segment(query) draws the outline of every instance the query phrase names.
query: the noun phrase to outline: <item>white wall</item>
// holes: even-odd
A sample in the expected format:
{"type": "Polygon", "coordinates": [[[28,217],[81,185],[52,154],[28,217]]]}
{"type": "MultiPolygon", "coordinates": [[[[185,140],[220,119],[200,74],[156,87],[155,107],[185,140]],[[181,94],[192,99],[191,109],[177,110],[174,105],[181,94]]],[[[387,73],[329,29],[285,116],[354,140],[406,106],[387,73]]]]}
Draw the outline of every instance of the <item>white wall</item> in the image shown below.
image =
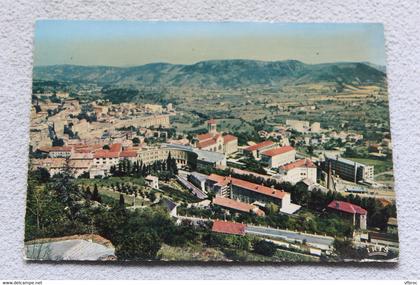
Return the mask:
{"type": "Polygon", "coordinates": [[[90,279],[123,278],[127,279],[170,278],[199,278],[226,279],[241,278],[282,279],[286,278],[301,279],[307,278],[390,279],[419,279],[420,245],[418,225],[420,219],[418,187],[420,183],[420,173],[417,169],[420,156],[420,111],[419,83],[420,57],[419,48],[420,2],[413,0],[351,0],[279,1],[257,0],[216,1],[156,0],[149,1],[129,0],[124,1],[66,0],[60,1],[26,0],[19,1],[3,0],[0,6],[0,79],[0,100],[1,104],[0,145],[2,152],[0,179],[2,187],[0,194],[0,250],[2,254],[2,262],[0,266],[1,279],[54,279],[77,278],[90,279]],[[193,266],[185,263],[157,265],[139,264],[90,264],[77,263],[55,264],[28,263],[23,260],[23,229],[24,223],[29,120],[34,22],[36,18],[101,19],[171,20],[234,21],[329,22],[385,22],[391,116],[401,248],[400,263],[396,266],[385,264],[376,265],[370,264],[338,266],[320,265],[257,265],[249,266],[218,264],[193,266]]]}

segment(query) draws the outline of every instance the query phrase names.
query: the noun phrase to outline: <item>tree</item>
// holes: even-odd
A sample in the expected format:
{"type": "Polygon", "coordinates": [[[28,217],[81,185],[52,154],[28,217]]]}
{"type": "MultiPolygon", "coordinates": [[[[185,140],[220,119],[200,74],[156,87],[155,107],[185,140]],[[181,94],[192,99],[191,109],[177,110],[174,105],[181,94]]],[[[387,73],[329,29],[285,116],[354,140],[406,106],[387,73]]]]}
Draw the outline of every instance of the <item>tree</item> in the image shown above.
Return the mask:
{"type": "Polygon", "coordinates": [[[74,223],[76,218],[79,216],[82,205],[78,202],[83,199],[83,194],[80,190],[78,186],[75,182],[73,174],[67,160],[63,169],[63,171],[55,175],[52,182],[49,186],[54,192],[58,199],[66,206],[69,219],[74,223]]]}
{"type": "Polygon", "coordinates": [[[63,146],[64,144],[64,143],[63,139],[56,137],[55,137],[52,142],[52,146],[63,146]]]}
{"type": "Polygon", "coordinates": [[[30,174],[37,180],[37,181],[41,183],[45,183],[49,181],[50,177],[50,175],[47,169],[45,168],[39,168],[37,169],[30,174]]]}
{"type": "Polygon", "coordinates": [[[86,191],[85,189],[86,195],[87,197],[92,200],[92,195],[93,195],[91,191],[89,186],[87,186],[86,191]]]}
{"type": "Polygon", "coordinates": [[[135,229],[127,231],[127,233],[130,238],[124,239],[117,245],[116,250],[116,254],[119,260],[131,260],[152,259],[156,258],[157,253],[161,247],[161,241],[158,235],[155,231],[144,228],[139,229],[135,229]]]}
{"type": "Polygon", "coordinates": [[[311,145],[310,144],[307,148],[308,153],[309,155],[313,155],[314,151],[314,147],[311,145]]]}
{"type": "Polygon", "coordinates": [[[125,200],[123,194],[120,194],[119,199],[119,206],[122,208],[126,207],[125,206],[125,200]]]}
{"type": "Polygon", "coordinates": [[[277,247],[274,243],[263,240],[256,240],[253,244],[254,252],[255,252],[262,255],[269,256],[273,256],[277,249],[277,247]]]}
{"type": "Polygon", "coordinates": [[[140,139],[138,137],[134,137],[132,140],[132,143],[135,145],[139,145],[140,143],[140,139]]]}
{"type": "Polygon", "coordinates": [[[100,203],[101,203],[101,197],[100,197],[97,184],[94,184],[94,188],[91,198],[92,201],[96,201],[100,203]]]}

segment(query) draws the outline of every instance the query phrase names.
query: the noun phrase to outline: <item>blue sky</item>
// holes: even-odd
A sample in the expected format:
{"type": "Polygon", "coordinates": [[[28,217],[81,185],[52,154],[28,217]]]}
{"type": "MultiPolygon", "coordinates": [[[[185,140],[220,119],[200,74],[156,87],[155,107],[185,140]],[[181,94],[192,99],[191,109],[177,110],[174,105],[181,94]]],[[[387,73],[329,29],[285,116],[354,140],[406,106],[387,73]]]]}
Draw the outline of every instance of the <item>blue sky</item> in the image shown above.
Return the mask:
{"type": "Polygon", "coordinates": [[[35,65],[67,64],[129,66],[158,62],[189,64],[202,60],[221,59],[238,59],[275,60],[296,59],[308,63],[316,63],[346,61],[367,61],[385,66],[385,56],[383,30],[382,24],[292,24],[272,23],[208,22],[151,22],[129,21],[66,21],[44,20],[35,22],[35,48],[34,59],[35,65]]]}

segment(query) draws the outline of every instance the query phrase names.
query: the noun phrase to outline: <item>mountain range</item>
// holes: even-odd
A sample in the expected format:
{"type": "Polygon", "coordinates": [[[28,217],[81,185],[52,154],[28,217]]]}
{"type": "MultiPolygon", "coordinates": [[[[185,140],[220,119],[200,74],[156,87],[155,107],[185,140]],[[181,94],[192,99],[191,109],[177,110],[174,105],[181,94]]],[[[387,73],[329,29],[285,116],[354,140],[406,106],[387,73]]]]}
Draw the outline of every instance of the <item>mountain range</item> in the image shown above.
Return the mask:
{"type": "Polygon", "coordinates": [[[317,64],[306,64],[296,60],[273,61],[241,60],[215,60],[203,61],[188,65],[163,63],[153,63],[139,66],[127,67],[97,66],[63,65],[34,66],[33,80],[50,80],[62,82],[81,83],[94,83],[104,86],[133,87],[190,87],[213,88],[232,88],[256,86],[280,86],[288,84],[329,83],[358,85],[371,84],[381,84],[386,80],[385,68],[365,62],[344,62],[317,64]]]}

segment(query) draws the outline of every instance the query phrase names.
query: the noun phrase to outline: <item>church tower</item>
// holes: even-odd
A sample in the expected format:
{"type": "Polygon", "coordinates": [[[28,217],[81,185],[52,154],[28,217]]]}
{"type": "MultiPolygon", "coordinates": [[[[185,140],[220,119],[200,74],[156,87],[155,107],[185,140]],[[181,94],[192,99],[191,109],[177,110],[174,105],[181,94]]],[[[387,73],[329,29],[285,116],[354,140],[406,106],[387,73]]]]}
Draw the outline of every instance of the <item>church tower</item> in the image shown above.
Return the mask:
{"type": "Polygon", "coordinates": [[[207,121],[207,125],[208,133],[212,134],[213,135],[217,134],[217,125],[216,120],[212,119],[207,121]]]}

